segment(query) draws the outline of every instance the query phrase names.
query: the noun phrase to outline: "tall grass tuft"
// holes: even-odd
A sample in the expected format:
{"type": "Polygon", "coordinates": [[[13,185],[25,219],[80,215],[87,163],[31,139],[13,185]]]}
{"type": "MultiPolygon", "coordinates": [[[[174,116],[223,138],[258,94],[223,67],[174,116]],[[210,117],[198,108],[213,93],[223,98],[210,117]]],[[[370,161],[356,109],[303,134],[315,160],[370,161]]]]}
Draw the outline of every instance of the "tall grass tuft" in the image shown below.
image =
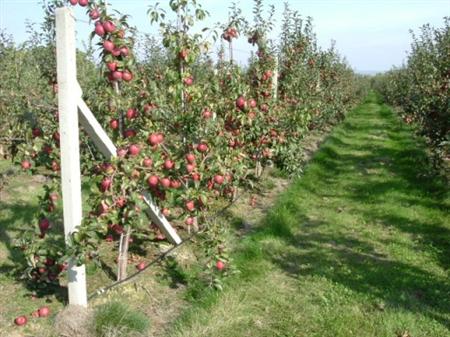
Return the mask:
{"type": "Polygon", "coordinates": [[[97,337],[117,337],[140,336],[147,332],[149,327],[149,320],[144,314],[138,311],[130,309],[127,305],[119,302],[110,302],[98,307],[96,310],[94,318],[94,328],[97,337]]]}

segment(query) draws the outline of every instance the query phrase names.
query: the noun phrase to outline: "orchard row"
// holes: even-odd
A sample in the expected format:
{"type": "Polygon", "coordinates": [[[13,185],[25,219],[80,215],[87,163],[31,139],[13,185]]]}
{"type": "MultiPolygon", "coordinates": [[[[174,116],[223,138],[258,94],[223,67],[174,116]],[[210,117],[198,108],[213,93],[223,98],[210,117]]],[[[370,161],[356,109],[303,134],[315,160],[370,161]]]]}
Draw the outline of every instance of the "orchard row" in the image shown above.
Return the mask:
{"type": "MultiPolygon", "coordinates": [[[[275,165],[291,174],[299,174],[302,164],[301,141],[310,131],[343,120],[345,112],[364,95],[362,82],[333,48],[322,50],[317,45],[311,22],[285,6],[281,40],[277,46],[271,39],[273,8],[266,10],[262,0],[254,0],[254,20],[251,24],[237,7],[230,8],[229,22],[201,31],[196,28],[208,14],[195,0],[170,0],[165,8],[153,7],[148,10],[150,21],[160,27],[163,43],[148,35],[140,35],[127,24],[128,16],[118,16],[101,1],[70,1],[71,5],[84,7],[91,23],[94,48],[78,53],[78,76],[85,100],[118,147],[117,158],[105,161],[85,135],[81,134],[82,168],[89,189],[84,190],[85,216],[80,230],[72,235],[69,245],[64,244],[60,213],[59,142],[54,40],[54,9],[65,2],[54,0],[46,9],[46,19],[39,34],[34,35],[34,42],[17,47],[4,35],[0,42],[2,77],[6,90],[2,92],[0,109],[10,153],[29,173],[46,175],[48,179],[41,200],[41,207],[29,232],[17,243],[28,259],[27,276],[40,287],[58,283],[68,256],[76,256],[80,265],[98,257],[100,244],[118,244],[121,254],[119,261],[125,260],[129,244],[165,240],[164,235],[145,217],[142,193],[149,192],[165,215],[183,237],[189,232],[207,229],[207,238],[203,242],[209,273],[224,273],[231,268],[220,234],[222,225],[209,222],[208,217],[223,200],[234,200],[239,190],[253,188],[267,165],[275,165]],[[232,58],[225,58],[225,47],[232,57],[235,40],[244,37],[256,50],[245,69],[237,65],[232,58]],[[217,62],[210,57],[212,42],[221,45],[217,62]],[[99,50],[101,64],[92,62],[99,50]],[[21,68],[20,74],[11,70],[21,68]]],[[[119,279],[126,276],[126,264],[119,267],[119,279]]]]}
{"type": "Polygon", "coordinates": [[[423,26],[419,35],[413,37],[410,53],[406,63],[403,67],[391,70],[386,74],[379,76],[375,79],[375,87],[386,99],[390,103],[402,108],[403,116],[407,123],[414,123],[418,125],[422,134],[427,137],[438,159],[449,158],[450,154],[450,34],[450,18],[445,18],[443,28],[434,28],[428,25],[423,26]]]}

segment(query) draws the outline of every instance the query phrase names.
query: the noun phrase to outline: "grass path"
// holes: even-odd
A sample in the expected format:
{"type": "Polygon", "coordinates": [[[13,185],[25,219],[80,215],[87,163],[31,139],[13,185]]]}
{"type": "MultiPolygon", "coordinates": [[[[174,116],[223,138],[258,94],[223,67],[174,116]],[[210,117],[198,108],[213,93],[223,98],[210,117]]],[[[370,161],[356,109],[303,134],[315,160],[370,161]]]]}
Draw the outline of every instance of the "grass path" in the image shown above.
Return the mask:
{"type": "Polygon", "coordinates": [[[189,309],[170,332],[169,336],[224,337],[255,336],[330,337],[370,336],[377,337],[450,337],[450,227],[448,185],[432,176],[427,164],[424,143],[413,136],[412,130],[401,122],[389,108],[379,104],[372,95],[365,103],[349,114],[345,122],[334,130],[307,168],[305,175],[280,197],[260,228],[237,244],[238,253],[233,257],[243,272],[229,282],[222,293],[210,293],[194,303],[193,309],[189,309]]]}

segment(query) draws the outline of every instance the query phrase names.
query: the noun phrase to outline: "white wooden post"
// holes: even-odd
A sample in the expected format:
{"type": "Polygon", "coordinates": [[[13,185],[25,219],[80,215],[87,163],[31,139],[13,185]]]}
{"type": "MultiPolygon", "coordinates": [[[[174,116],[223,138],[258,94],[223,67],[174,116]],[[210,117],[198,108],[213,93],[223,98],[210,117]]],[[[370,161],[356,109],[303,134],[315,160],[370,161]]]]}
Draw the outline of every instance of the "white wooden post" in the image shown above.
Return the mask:
{"type": "MultiPolygon", "coordinates": [[[[82,218],[82,210],[80,164],[78,116],[77,105],[78,97],[77,93],[76,64],[75,25],[75,21],[71,10],[67,8],[57,8],[56,13],[56,39],[57,61],[58,100],[61,159],[61,171],[63,204],[64,226],[66,239],[80,226],[82,218]]],[[[87,299],[85,265],[77,266],[73,261],[69,261],[68,272],[68,280],[69,304],[87,306],[87,299]]]]}
{"type": "Polygon", "coordinates": [[[277,101],[278,91],[278,83],[279,69],[278,71],[279,65],[278,56],[276,56],[275,59],[275,68],[273,72],[273,78],[272,82],[273,88],[273,97],[275,101],[277,101]]]}

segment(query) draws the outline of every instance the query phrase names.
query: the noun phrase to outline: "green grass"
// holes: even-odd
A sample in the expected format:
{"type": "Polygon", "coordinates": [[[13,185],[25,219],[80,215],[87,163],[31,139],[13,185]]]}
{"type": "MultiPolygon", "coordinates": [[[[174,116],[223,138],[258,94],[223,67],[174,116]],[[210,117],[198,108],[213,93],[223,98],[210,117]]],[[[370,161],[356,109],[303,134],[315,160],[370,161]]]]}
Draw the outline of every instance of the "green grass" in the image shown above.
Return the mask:
{"type": "MultiPolygon", "coordinates": [[[[34,180],[30,176],[19,171],[17,174],[5,175],[6,185],[0,192],[0,289],[2,293],[2,300],[0,300],[0,336],[11,336],[14,318],[20,315],[27,315],[43,305],[48,305],[53,313],[62,308],[62,304],[56,299],[66,294],[58,293],[47,303],[43,301],[34,301],[30,299],[31,289],[27,289],[27,283],[19,279],[19,268],[26,264],[23,254],[15,247],[14,240],[19,237],[29,228],[35,224],[34,216],[38,210],[38,194],[40,190],[41,184],[34,180]]],[[[10,161],[0,160],[0,174],[14,170],[10,161]]],[[[31,335],[37,326],[31,321],[23,330],[31,335]]],[[[42,320],[41,325],[43,332],[51,325],[51,320],[42,320]]]]}
{"type": "Polygon", "coordinates": [[[210,292],[194,300],[193,307],[187,310],[170,332],[169,336],[208,336],[233,337],[244,336],[341,337],[360,336],[387,337],[404,336],[419,337],[424,336],[443,337],[450,336],[450,227],[448,187],[445,182],[434,175],[427,159],[424,141],[413,136],[412,130],[401,122],[388,107],[380,104],[374,95],[370,95],[367,101],[348,115],[346,121],[333,131],[307,168],[304,176],[296,181],[279,199],[257,231],[237,244],[237,253],[233,256],[242,273],[228,282],[223,293],[210,292]]]}
{"type": "Polygon", "coordinates": [[[96,308],[94,319],[95,330],[98,337],[108,337],[119,336],[123,337],[130,336],[137,336],[137,334],[144,335],[149,327],[149,322],[147,317],[143,313],[131,309],[123,303],[117,302],[110,302],[96,308]]]}

